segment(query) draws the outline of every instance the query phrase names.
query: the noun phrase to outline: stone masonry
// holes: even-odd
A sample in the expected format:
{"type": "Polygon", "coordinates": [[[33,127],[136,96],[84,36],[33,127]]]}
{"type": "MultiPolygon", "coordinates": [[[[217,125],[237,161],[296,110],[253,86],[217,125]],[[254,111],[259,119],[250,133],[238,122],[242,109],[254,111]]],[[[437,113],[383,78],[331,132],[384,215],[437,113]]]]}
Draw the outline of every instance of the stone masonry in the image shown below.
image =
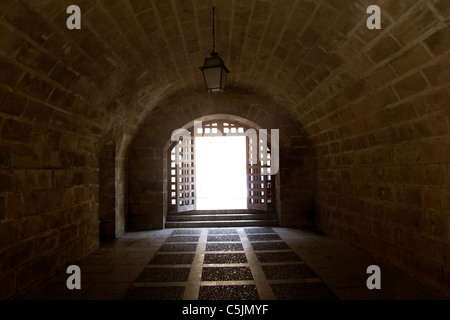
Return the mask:
{"type": "Polygon", "coordinates": [[[163,222],[163,151],[172,131],[202,116],[224,114],[247,119],[267,129],[280,129],[281,156],[280,177],[280,223],[286,226],[301,226],[313,221],[317,227],[444,292],[450,291],[450,0],[254,0],[242,1],[220,0],[114,0],[11,0],[0,2],[0,298],[14,298],[39,285],[67,266],[97,249],[101,238],[110,238],[127,231],[160,228],[163,222]],[[225,95],[211,96],[206,93],[199,66],[212,49],[211,6],[216,8],[216,48],[230,70],[228,85],[225,95]],[[381,30],[366,29],[366,8],[372,4],[379,5],[382,11],[381,30]],[[66,7],[77,4],[82,10],[81,30],[68,30],[66,7]]]}

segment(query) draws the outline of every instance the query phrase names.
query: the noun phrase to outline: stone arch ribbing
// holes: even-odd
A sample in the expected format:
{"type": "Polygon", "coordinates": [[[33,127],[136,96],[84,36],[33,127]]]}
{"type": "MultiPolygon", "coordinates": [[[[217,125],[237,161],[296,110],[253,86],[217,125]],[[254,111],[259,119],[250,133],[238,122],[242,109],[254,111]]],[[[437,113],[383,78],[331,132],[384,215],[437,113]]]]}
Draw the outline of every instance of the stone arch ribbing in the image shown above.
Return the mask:
{"type": "Polygon", "coordinates": [[[142,123],[132,140],[127,154],[128,162],[128,201],[127,230],[144,230],[164,227],[164,170],[163,165],[164,149],[173,131],[178,128],[191,123],[196,119],[201,119],[220,114],[225,114],[245,122],[256,124],[259,128],[280,129],[280,182],[281,190],[280,197],[283,214],[282,225],[290,226],[306,224],[312,222],[313,210],[314,182],[313,170],[314,162],[312,149],[308,140],[303,134],[299,125],[292,118],[286,109],[266,97],[257,94],[246,92],[233,93],[235,94],[216,96],[207,96],[196,93],[176,96],[166,100],[155,108],[142,123]]]}

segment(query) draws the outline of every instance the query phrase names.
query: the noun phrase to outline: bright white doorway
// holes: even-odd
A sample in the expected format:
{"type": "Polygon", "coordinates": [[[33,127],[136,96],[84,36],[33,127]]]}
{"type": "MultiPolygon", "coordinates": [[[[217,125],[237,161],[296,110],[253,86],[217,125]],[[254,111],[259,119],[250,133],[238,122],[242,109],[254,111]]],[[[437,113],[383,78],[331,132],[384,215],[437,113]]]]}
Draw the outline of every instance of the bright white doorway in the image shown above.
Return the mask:
{"type": "Polygon", "coordinates": [[[196,189],[196,210],[226,210],[247,209],[247,191],[246,140],[246,136],[215,136],[211,137],[195,137],[196,189]]]}

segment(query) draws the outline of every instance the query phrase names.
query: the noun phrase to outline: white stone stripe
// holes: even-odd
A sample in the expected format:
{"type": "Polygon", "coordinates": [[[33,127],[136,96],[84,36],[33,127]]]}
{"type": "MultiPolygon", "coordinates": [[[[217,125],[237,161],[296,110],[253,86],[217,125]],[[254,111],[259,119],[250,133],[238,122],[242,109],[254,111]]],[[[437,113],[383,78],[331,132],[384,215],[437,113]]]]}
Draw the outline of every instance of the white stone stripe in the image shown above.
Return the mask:
{"type": "Polygon", "coordinates": [[[204,268],[209,267],[218,267],[222,268],[231,267],[247,267],[250,265],[247,263],[222,263],[220,264],[204,264],[203,266],[204,268]]]}
{"type": "Polygon", "coordinates": [[[206,246],[208,230],[206,229],[202,229],[201,232],[192,264],[191,269],[184,293],[183,300],[198,300],[201,279],[204,259],[204,254],[206,250],[206,246]]]}
{"type": "Polygon", "coordinates": [[[246,255],[250,269],[256,285],[259,296],[261,300],[275,300],[275,295],[274,295],[261,266],[253,249],[249,241],[244,229],[238,229],[238,232],[246,255]]]}

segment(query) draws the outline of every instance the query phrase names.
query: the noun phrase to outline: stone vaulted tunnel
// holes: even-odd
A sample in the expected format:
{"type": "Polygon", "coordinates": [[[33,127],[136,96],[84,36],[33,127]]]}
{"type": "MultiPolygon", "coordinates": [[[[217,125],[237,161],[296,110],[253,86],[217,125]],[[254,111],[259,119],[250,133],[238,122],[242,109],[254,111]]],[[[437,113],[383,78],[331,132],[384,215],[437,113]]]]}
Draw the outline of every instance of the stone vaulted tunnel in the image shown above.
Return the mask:
{"type": "Polygon", "coordinates": [[[157,0],[0,1],[0,298],[14,298],[38,286],[64,268],[98,249],[102,238],[113,238],[127,232],[165,228],[165,148],[174,130],[203,117],[221,115],[245,119],[263,128],[280,130],[280,162],[277,213],[280,227],[314,227],[372,255],[444,293],[450,293],[450,0],[292,0],[288,1],[256,0],[237,1],[157,0]],[[206,92],[199,67],[211,50],[211,6],[216,8],[216,48],[231,71],[224,95],[211,95],[206,92]],[[366,26],[366,9],[371,3],[381,7],[381,29],[370,30],[366,26]],[[73,3],[81,8],[81,30],[68,30],[66,8],[73,3]]]}

